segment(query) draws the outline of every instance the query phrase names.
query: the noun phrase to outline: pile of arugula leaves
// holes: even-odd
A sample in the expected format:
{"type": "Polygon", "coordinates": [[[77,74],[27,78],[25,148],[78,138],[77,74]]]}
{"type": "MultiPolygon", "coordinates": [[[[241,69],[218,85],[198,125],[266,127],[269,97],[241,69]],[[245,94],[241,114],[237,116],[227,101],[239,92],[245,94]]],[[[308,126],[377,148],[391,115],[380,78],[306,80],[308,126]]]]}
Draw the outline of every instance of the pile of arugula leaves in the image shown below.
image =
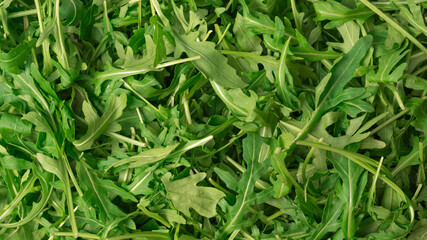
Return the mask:
{"type": "Polygon", "coordinates": [[[148,239],[152,240],[173,239],[427,239],[427,189],[425,152],[427,144],[427,53],[426,0],[336,0],[20,0],[2,0],[0,8],[0,239],[148,239]]]}

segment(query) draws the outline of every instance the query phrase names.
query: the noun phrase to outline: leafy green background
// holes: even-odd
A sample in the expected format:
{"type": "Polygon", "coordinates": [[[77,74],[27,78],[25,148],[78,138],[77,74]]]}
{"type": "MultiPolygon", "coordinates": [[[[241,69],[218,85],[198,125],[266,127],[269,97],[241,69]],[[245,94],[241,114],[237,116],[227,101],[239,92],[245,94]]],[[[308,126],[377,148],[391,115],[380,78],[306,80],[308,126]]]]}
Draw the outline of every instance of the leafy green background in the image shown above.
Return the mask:
{"type": "Polygon", "coordinates": [[[392,1],[342,0],[226,0],[3,0],[0,7],[0,239],[184,239],[427,239],[427,187],[425,158],[427,125],[427,37],[426,16],[427,0],[392,1]]]}

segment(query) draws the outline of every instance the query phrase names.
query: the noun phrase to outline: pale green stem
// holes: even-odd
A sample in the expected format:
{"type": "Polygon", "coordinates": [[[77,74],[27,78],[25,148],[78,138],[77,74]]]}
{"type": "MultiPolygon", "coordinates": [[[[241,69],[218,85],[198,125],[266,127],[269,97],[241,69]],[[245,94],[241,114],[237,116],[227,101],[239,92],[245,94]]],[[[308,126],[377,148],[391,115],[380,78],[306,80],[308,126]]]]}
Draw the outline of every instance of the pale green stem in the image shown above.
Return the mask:
{"type": "MultiPolygon", "coordinates": [[[[100,239],[100,237],[94,234],[86,233],[78,233],[78,237],[80,238],[91,239],[100,239]]],[[[54,232],[53,235],[56,236],[75,237],[74,233],[70,232],[54,232]]]]}
{"type": "Polygon", "coordinates": [[[268,217],[267,216],[267,220],[266,218],[267,222],[270,222],[276,218],[281,216],[286,213],[285,212],[284,210],[280,210],[276,212],[268,217]]]}
{"type": "Polygon", "coordinates": [[[164,240],[170,239],[169,236],[166,235],[162,233],[150,232],[142,232],[138,233],[131,233],[115,237],[113,237],[105,239],[106,240],[113,240],[130,239],[143,238],[150,239],[154,238],[159,240],[162,239],[166,239],[164,240]]]}
{"type": "Polygon", "coordinates": [[[387,120],[376,128],[370,132],[370,136],[371,136],[383,128],[397,119],[401,117],[410,111],[408,110],[410,109],[406,109],[404,110],[387,120]]]}
{"type": "Polygon", "coordinates": [[[300,22],[298,21],[297,20],[297,16],[298,12],[296,7],[295,0],[290,0],[291,4],[292,14],[293,12],[294,21],[297,29],[301,34],[302,32],[302,27],[300,22]]]}
{"type": "Polygon", "coordinates": [[[376,190],[376,185],[381,168],[384,158],[385,157],[381,157],[380,161],[378,165],[377,170],[374,176],[373,177],[373,181],[369,192],[369,196],[367,208],[368,212],[371,212],[371,208],[374,196],[375,188],[376,190]]]}
{"type": "Polygon", "coordinates": [[[402,111],[404,111],[406,109],[400,96],[396,88],[394,88],[393,91],[394,96],[398,104],[402,111]]]}
{"type": "MultiPolygon", "coordinates": [[[[423,186],[422,184],[418,184],[418,186],[415,193],[414,194],[411,200],[412,202],[416,202],[415,201],[419,194],[423,186]]],[[[415,206],[415,203],[414,204],[415,206]]]]}
{"type": "Polygon", "coordinates": [[[425,181],[426,177],[426,175],[424,165],[425,160],[424,157],[424,149],[423,142],[420,141],[419,144],[419,159],[421,163],[419,166],[418,171],[417,183],[423,183],[425,181]]]}
{"type": "Polygon", "coordinates": [[[142,147],[146,147],[147,145],[144,143],[127,137],[116,133],[110,132],[108,132],[104,134],[108,136],[109,136],[115,139],[123,141],[134,145],[142,147]]]}
{"type": "Polygon", "coordinates": [[[33,176],[31,178],[25,186],[21,189],[17,195],[17,196],[5,209],[1,214],[0,217],[0,222],[3,221],[16,206],[21,203],[21,201],[31,190],[36,180],[36,178],[37,177],[33,176]]]}
{"type": "Polygon", "coordinates": [[[202,42],[205,42],[209,36],[213,31],[211,30],[209,30],[203,39],[202,42]]]}
{"type": "Polygon", "coordinates": [[[374,5],[367,0],[360,0],[363,4],[369,8],[379,16],[385,20],[385,21],[407,38],[418,47],[422,51],[427,55],[427,48],[414,37],[404,29],[397,23],[374,5]]]}
{"type": "Polygon", "coordinates": [[[185,92],[182,98],[182,103],[184,107],[185,114],[187,122],[190,125],[192,125],[192,121],[191,114],[189,108],[189,102],[187,98],[187,94],[185,92]]]}
{"type": "MultiPolygon", "coordinates": [[[[231,25],[231,23],[229,23],[224,31],[224,33],[219,33],[219,39],[217,43],[215,44],[218,45],[221,43],[225,36],[231,25]]],[[[219,26],[216,24],[215,23],[215,28],[217,28],[217,25],[219,30],[219,26]]]]}
{"type": "Polygon", "coordinates": [[[143,0],[139,0],[138,3],[138,9],[137,7],[138,11],[138,29],[140,29],[142,25],[142,5],[141,1],[143,0]]]}
{"type": "Polygon", "coordinates": [[[10,19],[22,17],[32,15],[36,15],[37,13],[37,9],[32,9],[30,10],[21,11],[17,12],[9,13],[7,17],[9,18],[7,19],[10,19]]]}
{"type": "Polygon", "coordinates": [[[60,47],[61,51],[61,55],[62,55],[60,59],[62,59],[62,64],[64,64],[64,69],[68,71],[69,69],[68,59],[66,49],[65,51],[65,46],[62,34],[62,29],[61,31],[62,24],[60,19],[60,15],[59,11],[60,7],[60,0],[56,0],[55,5],[55,15],[57,28],[58,40],[60,47]]]}
{"type": "Polygon", "coordinates": [[[421,74],[427,71],[427,65],[425,66],[424,66],[419,69],[415,72],[412,74],[416,76],[421,74]]]}
{"type": "MultiPolygon", "coordinates": [[[[285,160],[280,159],[278,152],[281,149],[277,149],[274,155],[275,155],[276,158],[279,166],[279,171],[281,171],[281,173],[278,173],[284,175],[292,184],[294,186],[295,190],[301,194],[305,193],[304,192],[304,190],[302,188],[296,181],[292,176],[288,170],[284,161],[285,160]]],[[[285,157],[286,159],[286,156],[285,157]]]]}
{"type": "Polygon", "coordinates": [[[162,113],[158,108],[153,105],[144,97],[132,87],[132,86],[122,79],[121,79],[124,84],[125,87],[132,92],[138,97],[142,100],[151,108],[159,114],[165,119],[168,117],[162,113]]]}

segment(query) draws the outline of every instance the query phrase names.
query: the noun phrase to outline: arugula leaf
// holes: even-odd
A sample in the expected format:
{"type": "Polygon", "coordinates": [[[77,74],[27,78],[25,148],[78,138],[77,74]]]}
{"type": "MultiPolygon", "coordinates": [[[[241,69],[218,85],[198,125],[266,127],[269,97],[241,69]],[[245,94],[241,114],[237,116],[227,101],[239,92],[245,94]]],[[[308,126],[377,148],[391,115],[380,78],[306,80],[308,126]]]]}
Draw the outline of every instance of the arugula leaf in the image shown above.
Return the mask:
{"type": "Polygon", "coordinates": [[[31,50],[35,45],[35,40],[30,40],[32,41],[25,41],[18,45],[7,53],[0,53],[0,68],[7,71],[11,73],[18,74],[26,61],[31,50]]]}
{"type": "Polygon", "coordinates": [[[372,15],[373,13],[362,4],[357,2],[357,8],[351,9],[343,5],[342,3],[330,0],[325,1],[317,1],[312,3],[317,14],[316,21],[330,20],[332,21],[325,25],[325,29],[331,29],[336,27],[350,20],[359,20],[363,21],[372,15]]]}
{"type": "Polygon", "coordinates": [[[317,239],[321,239],[329,232],[334,232],[340,228],[340,224],[338,220],[340,217],[343,211],[342,207],[339,200],[335,198],[335,203],[334,200],[334,196],[333,198],[331,194],[327,200],[327,202],[323,211],[322,220],[322,222],[318,225],[313,233],[310,237],[310,239],[317,240],[317,239]]]}
{"type": "Polygon", "coordinates": [[[372,41],[372,36],[367,36],[358,40],[351,50],[345,55],[343,57],[338,63],[334,65],[330,71],[332,75],[325,81],[327,81],[322,92],[319,92],[319,97],[316,103],[317,109],[327,110],[332,107],[331,102],[339,93],[343,88],[352,78],[353,74],[360,62],[362,60],[370,46],[372,41]]]}
{"type": "Polygon", "coordinates": [[[113,121],[117,120],[121,115],[123,110],[126,106],[127,99],[126,94],[121,94],[119,97],[114,95],[110,98],[108,103],[104,114],[100,118],[91,105],[86,100],[83,104],[83,111],[85,115],[85,119],[88,127],[87,132],[79,139],[73,142],[74,146],[80,151],[90,149],[94,141],[103,134],[107,132],[115,132],[120,130],[121,126],[113,121]]]}
{"type": "Polygon", "coordinates": [[[236,74],[236,70],[230,66],[227,62],[227,58],[222,55],[216,50],[214,48],[214,44],[207,42],[200,42],[196,41],[197,34],[191,33],[187,35],[179,34],[173,31],[173,35],[176,43],[177,44],[175,52],[176,57],[180,55],[183,51],[190,57],[200,56],[199,60],[194,61],[194,64],[207,78],[224,87],[232,88],[236,88],[245,87],[247,84],[241,80],[241,78],[236,74]]]}
{"type": "Polygon", "coordinates": [[[393,82],[397,82],[402,76],[405,69],[407,65],[406,63],[402,63],[397,66],[397,65],[401,60],[409,51],[404,51],[406,47],[402,47],[399,51],[394,51],[384,55],[379,60],[379,66],[377,71],[375,74],[372,70],[367,76],[368,81],[375,82],[384,82],[388,83],[393,82]]]}
{"type": "Polygon", "coordinates": [[[254,192],[255,183],[261,176],[261,175],[268,167],[269,161],[265,160],[261,163],[259,162],[262,139],[257,133],[248,133],[248,137],[243,140],[243,158],[247,166],[247,170],[242,175],[239,181],[234,180],[230,173],[215,167],[215,171],[228,187],[238,193],[235,203],[231,205],[227,204],[223,207],[226,214],[226,220],[224,224],[216,235],[218,239],[223,239],[233,231],[243,226],[251,225],[254,219],[245,219],[246,211],[247,208],[254,204],[260,204],[267,200],[273,193],[273,188],[270,188],[259,193],[254,192]]]}
{"type": "Polygon", "coordinates": [[[334,161],[333,162],[335,168],[343,181],[342,185],[340,184],[337,185],[336,190],[338,196],[344,204],[343,210],[342,223],[341,229],[343,232],[345,237],[349,239],[353,237],[357,229],[357,223],[354,217],[354,212],[362,197],[363,191],[366,185],[367,181],[367,172],[363,173],[363,168],[359,166],[348,158],[341,158],[334,161]]]}
{"type": "Polygon", "coordinates": [[[425,234],[425,205],[427,201],[425,155],[427,125],[427,72],[425,0],[391,1],[339,1],[217,0],[81,1],[17,1],[5,0],[0,5],[0,239],[306,239],[422,239],[425,234]]]}
{"type": "Polygon", "coordinates": [[[167,192],[167,196],[173,203],[176,208],[187,216],[191,216],[189,210],[191,208],[201,215],[209,218],[215,216],[216,212],[215,208],[219,200],[225,196],[225,194],[218,190],[214,188],[208,187],[204,187],[196,186],[197,183],[201,181],[206,177],[206,173],[200,173],[181,179],[173,181],[170,181],[171,173],[166,173],[161,179],[165,187],[167,192]]]}

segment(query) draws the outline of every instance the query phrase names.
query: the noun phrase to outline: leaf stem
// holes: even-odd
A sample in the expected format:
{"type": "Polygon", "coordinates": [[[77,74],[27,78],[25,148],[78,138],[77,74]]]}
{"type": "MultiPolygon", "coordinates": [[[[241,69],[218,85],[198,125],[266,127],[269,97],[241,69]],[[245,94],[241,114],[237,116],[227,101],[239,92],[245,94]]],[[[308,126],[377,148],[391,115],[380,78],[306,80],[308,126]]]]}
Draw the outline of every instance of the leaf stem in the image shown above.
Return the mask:
{"type": "Polygon", "coordinates": [[[423,67],[422,67],[415,72],[414,71],[413,75],[417,76],[427,71],[427,65],[423,67]]]}
{"type": "Polygon", "coordinates": [[[372,217],[371,211],[372,201],[373,203],[374,194],[378,177],[380,173],[381,168],[384,158],[385,157],[381,157],[380,161],[378,165],[376,173],[374,174],[372,184],[369,192],[369,196],[367,208],[368,213],[370,213],[372,217]]]}
{"type": "Polygon", "coordinates": [[[409,109],[406,109],[404,110],[387,120],[383,123],[370,132],[370,135],[368,136],[371,136],[377,132],[391,123],[397,119],[401,117],[410,111],[409,109]]]}
{"type": "Polygon", "coordinates": [[[414,37],[404,29],[397,23],[383,12],[374,5],[367,0],[360,0],[363,4],[369,8],[379,16],[382,18],[394,28],[407,38],[418,47],[422,51],[427,55],[427,48],[414,37]]]}
{"type": "MultiPolygon", "coordinates": [[[[226,156],[226,160],[229,162],[241,172],[243,173],[247,170],[245,168],[235,161],[228,156],[226,156]]],[[[270,187],[271,187],[268,183],[259,179],[255,182],[255,187],[256,187],[261,190],[265,190],[270,187]]]]}
{"type": "Polygon", "coordinates": [[[108,136],[109,136],[115,139],[124,141],[125,142],[138,146],[142,147],[146,147],[147,145],[144,143],[127,137],[116,133],[110,132],[108,132],[104,134],[108,136]]]}
{"type": "Polygon", "coordinates": [[[36,177],[33,175],[25,186],[21,189],[17,195],[17,196],[8,206],[3,209],[5,209],[0,215],[0,222],[3,221],[16,206],[21,203],[21,201],[31,190],[36,180],[36,177]]]}
{"type": "MultiPolygon", "coordinates": [[[[43,64],[43,74],[47,75],[48,74],[49,74],[52,69],[51,56],[50,57],[49,47],[49,43],[47,39],[45,39],[42,43],[43,64]]],[[[41,10],[41,6],[39,0],[34,0],[36,8],[39,25],[40,33],[41,35],[44,31],[43,18],[43,13],[41,10]]]]}
{"type": "Polygon", "coordinates": [[[7,17],[9,18],[7,19],[10,19],[22,17],[32,15],[36,15],[37,13],[37,9],[32,9],[30,10],[21,11],[17,12],[9,13],[7,17]]]}
{"type": "Polygon", "coordinates": [[[152,232],[139,232],[135,233],[131,233],[119,236],[108,238],[104,240],[118,240],[125,239],[144,238],[151,239],[155,238],[155,239],[159,240],[163,239],[168,240],[170,239],[168,234],[166,233],[158,232],[160,233],[152,232]]]}
{"type": "Polygon", "coordinates": [[[142,5],[141,1],[143,0],[139,0],[138,3],[138,9],[137,7],[138,11],[138,29],[140,29],[142,25],[142,5]]]}
{"type": "Polygon", "coordinates": [[[163,120],[167,119],[167,116],[163,113],[156,107],[153,105],[145,98],[138,92],[128,83],[125,80],[121,79],[121,80],[124,84],[125,87],[132,92],[138,97],[142,100],[151,108],[155,111],[161,116],[162,116],[163,120]]]}
{"type": "MultiPolygon", "coordinates": [[[[100,239],[100,237],[94,234],[88,233],[78,233],[78,237],[80,238],[93,239],[100,239]]],[[[70,232],[54,232],[53,235],[56,236],[75,237],[74,233],[70,232]]]]}
{"type": "MultiPolygon", "coordinates": [[[[219,36],[218,35],[219,39],[216,44],[217,45],[219,45],[221,43],[225,36],[231,25],[231,23],[229,23],[226,27],[223,33],[219,33],[218,32],[219,36]]],[[[216,23],[214,27],[219,29],[219,27],[216,23]]]]}
{"type": "MultiPolygon", "coordinates": [[[[313,154],[316,149],[315,147],[312,147],[306,157],[303,164],[302,172],[302,176],[303,184],[305,184],[307,179],[306,178],[306,168],[308,164],[308,163],[311,158],[313,154]]],[[[322,138],[317,142],[322,142],[323,139],[322,138]]]]}
{"type": "Polygon", "coordinates": [[[418,170],[417,183],[421,184],[422,183],[426,180],[426,176],[424,164],[425,160],[424,155],[424,149],[423,142],[420,141],[419,144],[419,159],[421,163],[420,164],[418,170]]]}
{"type": "Polygon", "coordinates": [[[301,24],[298,20],[297,18],[298,12],[296,7],[295,0],[290,0],[291,6],[292,11],[295,24],[296,28],[299,32],[302,32],[302,28],[301,24]]]}
{"type": "Polygon", "coordinates": [[[64,65],[65,70],[68,71],[69,69],[69,65],[68,61],[67,52],[66,52],[63,38],[62,33],[62,25],[60,19],[60,15],[59,11],[60,7],[60,0],[56,0],[55,3],[55,16],[57,28],[58,40],[60,46],[61,52],[61,56],[59,57],[60,63],[64,65]]]}

